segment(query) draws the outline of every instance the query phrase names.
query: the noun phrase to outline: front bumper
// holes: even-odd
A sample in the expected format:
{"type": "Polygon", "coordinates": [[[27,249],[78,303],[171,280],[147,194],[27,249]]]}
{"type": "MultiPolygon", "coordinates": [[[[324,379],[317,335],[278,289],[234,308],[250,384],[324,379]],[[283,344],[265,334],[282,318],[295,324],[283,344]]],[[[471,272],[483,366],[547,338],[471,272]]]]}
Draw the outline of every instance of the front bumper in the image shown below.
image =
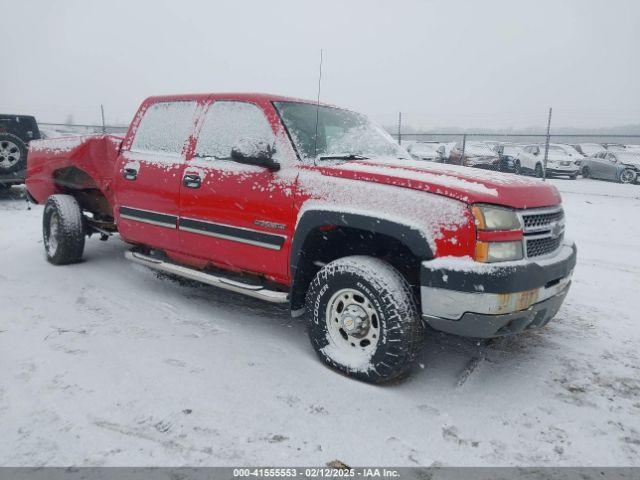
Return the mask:
{"type": "Polygon", "coordinates": [[[434,329],[463,336],[486,338],[508,335],[543,326],[557,313],[570,287],[572,273],[576,262],[576,248],[574,244],[565,244],[552,257],[536,260],[528,260],[495,264],[477,264],[471,261],[449,266],[443,265],[436,260],[422,263],[421,278],[422,319],[434,329]]]}
{"type": "Polygon", "coordinates": [[[546,171],[548,175],[577,175],[579,171],[579,167],[575,164],[566,166],[562,165],[556,165],[558,164],[552,166],[548,164],[546,171]]]}

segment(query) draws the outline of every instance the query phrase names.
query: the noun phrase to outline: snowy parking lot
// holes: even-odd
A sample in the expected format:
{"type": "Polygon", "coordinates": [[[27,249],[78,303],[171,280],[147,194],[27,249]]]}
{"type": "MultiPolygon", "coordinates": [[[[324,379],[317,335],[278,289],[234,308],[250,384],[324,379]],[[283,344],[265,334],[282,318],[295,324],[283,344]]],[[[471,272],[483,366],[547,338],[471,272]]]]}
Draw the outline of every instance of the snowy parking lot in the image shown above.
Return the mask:
{"type": "Polygon", "coordinates": [[[428,331],[424,349],[411,376],[392,385],[374,386],[352,380],[325,368],[312,351],[302,320],[289,317],[288,310],[197,284],[179,282],[124,261],[125,244],[114,238],[104,243],[93,237],[87,244],[84,263],[58,268],[45,262],[41,236],[41,206],[28,210],[21,188],[0,194],[0,466],[67,465],[323,465],[335,458],[349,465],[640,465],[640,313],[640,186],[583,180],[551,180],[562,192],[569,236],[577,242],[579,256],[573,286],[556,319],[539,331],[489,342],[479,342],[428,331]]]}

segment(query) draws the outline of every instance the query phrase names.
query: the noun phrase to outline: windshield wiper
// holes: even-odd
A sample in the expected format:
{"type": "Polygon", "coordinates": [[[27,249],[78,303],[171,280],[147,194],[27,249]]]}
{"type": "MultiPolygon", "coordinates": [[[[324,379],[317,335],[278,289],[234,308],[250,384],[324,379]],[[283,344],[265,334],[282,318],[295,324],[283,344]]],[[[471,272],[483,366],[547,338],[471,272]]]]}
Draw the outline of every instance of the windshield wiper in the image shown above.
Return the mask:
{"type": "Polygon", "coordinates": [[[321,160],[328,160],[332,159],[341,160],[364,160],[368,159],[368,157],[360,155],[354,154],[337,154],[335,155],[331,155],[319,156],[318,159],[321,160]]]}

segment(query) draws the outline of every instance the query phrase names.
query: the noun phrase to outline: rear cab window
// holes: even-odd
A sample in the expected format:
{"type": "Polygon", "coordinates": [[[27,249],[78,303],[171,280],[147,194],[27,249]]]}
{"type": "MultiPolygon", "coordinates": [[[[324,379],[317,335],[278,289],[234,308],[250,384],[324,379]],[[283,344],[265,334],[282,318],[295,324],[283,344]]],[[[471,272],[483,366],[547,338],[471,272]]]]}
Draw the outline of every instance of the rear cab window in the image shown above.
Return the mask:
{"type": "Polygon", "coordinates": [[[145,112],[135,134],[130,151],[141,153],[151,153],[177,156],[182,154],[185,144],[191,133],[197,106],[196,101],[178,101],[174,102],[161,102],[151,105],[145,112]]]}

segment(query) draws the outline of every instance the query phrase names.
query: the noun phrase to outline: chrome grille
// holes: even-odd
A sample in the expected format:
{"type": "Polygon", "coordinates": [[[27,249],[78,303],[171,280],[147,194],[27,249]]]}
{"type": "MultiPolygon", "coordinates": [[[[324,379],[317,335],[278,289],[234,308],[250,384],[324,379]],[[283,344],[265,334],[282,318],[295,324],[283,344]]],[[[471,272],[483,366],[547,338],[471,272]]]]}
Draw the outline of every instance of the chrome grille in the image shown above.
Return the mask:
{"type": "Polygon", "coordinates": [[[564,236],[564,213],[561,207],[552,207],[554,208],[524,210],[520,212],[524,231],[525,253],[527,258],[538,257],[550,254],[556,251],[562,244],[564,236]]]}
{"type": "Polygon", "coordinates": [[[527,257],[535,257],[545,255],[553,252],[558,249],[561,244],[563,239],[563,234],[559,237],[555,238],[548,237],[544,238],[527,239],[526,244],[526,253],[527,257]]]}
{"type": "Polygon", "coordinates": [[[523,212],[523,222],[525,230],[532,228],[544,227],[547,226],[553,222],[556,222],[564,219],[564,214],[562,209],[553,212],[533,214],[528,214],[523,212]]]}

